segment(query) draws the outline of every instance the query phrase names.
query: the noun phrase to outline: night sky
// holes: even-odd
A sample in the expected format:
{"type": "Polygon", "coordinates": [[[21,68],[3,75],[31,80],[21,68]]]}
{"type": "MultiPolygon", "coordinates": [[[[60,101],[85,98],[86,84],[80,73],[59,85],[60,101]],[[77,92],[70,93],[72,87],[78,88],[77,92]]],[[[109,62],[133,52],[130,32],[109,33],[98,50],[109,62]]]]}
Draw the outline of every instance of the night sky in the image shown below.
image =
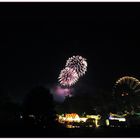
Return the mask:
{"type": "Polygon", "coordinates": [[[18,98],[22,97],[27,92],[32,88],[38,85],[48,86],[49,85],[57,84],[57,78],[61,69],[63,69],[68,58],[74,55],[80,55],[87,58],[88,66],[88,70],[85,76],[78,81],[77,86],[84,85],[88,86],[90,88],[99,88],[105,90],[112,90],[113,83],[120,77],[127,75],[133,76],[140,79],[140,7],[140,3],[10,3],[0,3],[0,77],[1,89],[18,98]]]}

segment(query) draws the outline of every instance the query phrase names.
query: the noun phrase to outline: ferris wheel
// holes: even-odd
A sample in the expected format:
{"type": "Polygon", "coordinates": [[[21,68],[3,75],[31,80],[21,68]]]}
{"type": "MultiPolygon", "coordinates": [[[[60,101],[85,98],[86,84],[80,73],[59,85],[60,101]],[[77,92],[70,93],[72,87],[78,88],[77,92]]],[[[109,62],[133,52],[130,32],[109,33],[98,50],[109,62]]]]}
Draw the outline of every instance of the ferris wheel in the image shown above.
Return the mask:
{"type": "Polygon", "coordinates": [[[113,92],[114,96],[121,96],[119,97],[123,96],[121,97],[125,96],[123,97],[128,96],[135,96],[140,95],[140,81],[137,79],[133,77],[129,76],[125,76],[123,77],[118,79],[115,84],[113,88],[113,92]]]}

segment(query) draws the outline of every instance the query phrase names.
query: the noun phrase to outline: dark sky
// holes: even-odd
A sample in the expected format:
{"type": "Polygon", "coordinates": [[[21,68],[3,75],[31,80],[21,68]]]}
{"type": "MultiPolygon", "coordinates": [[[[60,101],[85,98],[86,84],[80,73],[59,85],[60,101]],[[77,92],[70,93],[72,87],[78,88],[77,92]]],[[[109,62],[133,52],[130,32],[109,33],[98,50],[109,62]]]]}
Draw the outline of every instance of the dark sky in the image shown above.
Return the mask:
{"type": "Polygon", "coordinates": [[[85,76],[78,82],[93,87],[95,87],[107,90],[111,90],[113,83],[120,77],[126,75],[130,75],[140,79],[140,7],[140,3],[10,3],[0,3],[0,72],[1,87],[3,88],[11,94],[18,96],[22,95],[26,91],[39,84],[44,85],[53,84],[57,83],[57,78],[62,67],[63,69],[67,58],[73,55],[81,55],[87,58],[88,64],[88,71],[85,76]]]}

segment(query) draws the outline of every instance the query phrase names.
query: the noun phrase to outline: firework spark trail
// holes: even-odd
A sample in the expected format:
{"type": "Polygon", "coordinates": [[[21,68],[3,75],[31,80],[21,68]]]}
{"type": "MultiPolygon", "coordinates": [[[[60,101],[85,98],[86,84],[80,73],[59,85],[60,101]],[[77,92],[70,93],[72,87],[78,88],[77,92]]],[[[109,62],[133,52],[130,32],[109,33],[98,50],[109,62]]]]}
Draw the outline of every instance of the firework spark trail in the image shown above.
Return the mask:
{"type": "Polygon", "coordinates": [[[60,74],[58,78],[59,81],[62,86],[67,86],[69,87],[75,84],[81,76],[83,76],[87,70],[87,64],[86,59],[81,56],[77,55],[78,56],[73,56],[69,58],[66,62],[65,69],[61,70],[60,74]]]}
{"type": "Polygon", "coordinates": [[[67,67],[65,69],[61,70],[60,74],[58,78],[61,85],[66,86],[70,86],[74,84],[78,81],[79,78],[78,75],[74,69],[67,67]]]}
{"type": "Polygon", "coordinates": [[[87,64],[86,59],[81,56],[77,55],[78,56],[73,56],[69,58],[66,62],[66,65],[64,66],[69,67],[75,70],[77,73],[79,77],[84,75],[87,70],[87,64]]]}

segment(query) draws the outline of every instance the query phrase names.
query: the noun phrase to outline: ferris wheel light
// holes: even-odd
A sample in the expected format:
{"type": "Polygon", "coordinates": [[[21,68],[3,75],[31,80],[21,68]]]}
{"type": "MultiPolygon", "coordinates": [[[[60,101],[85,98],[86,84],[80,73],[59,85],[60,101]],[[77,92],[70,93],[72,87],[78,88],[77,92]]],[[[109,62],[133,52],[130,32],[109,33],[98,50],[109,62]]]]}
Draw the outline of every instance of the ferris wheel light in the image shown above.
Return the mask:
{"type": "Polygon", "coordinates": [[[113,92],[116,93],[121,96],[127,96],[133,92],[133,93],[137,93],[140,92],[140,81],[137,79],[133,77],[129,76],[125,76],[120,78],[116,81],[113,91],[114,90],[113,92]]]}

